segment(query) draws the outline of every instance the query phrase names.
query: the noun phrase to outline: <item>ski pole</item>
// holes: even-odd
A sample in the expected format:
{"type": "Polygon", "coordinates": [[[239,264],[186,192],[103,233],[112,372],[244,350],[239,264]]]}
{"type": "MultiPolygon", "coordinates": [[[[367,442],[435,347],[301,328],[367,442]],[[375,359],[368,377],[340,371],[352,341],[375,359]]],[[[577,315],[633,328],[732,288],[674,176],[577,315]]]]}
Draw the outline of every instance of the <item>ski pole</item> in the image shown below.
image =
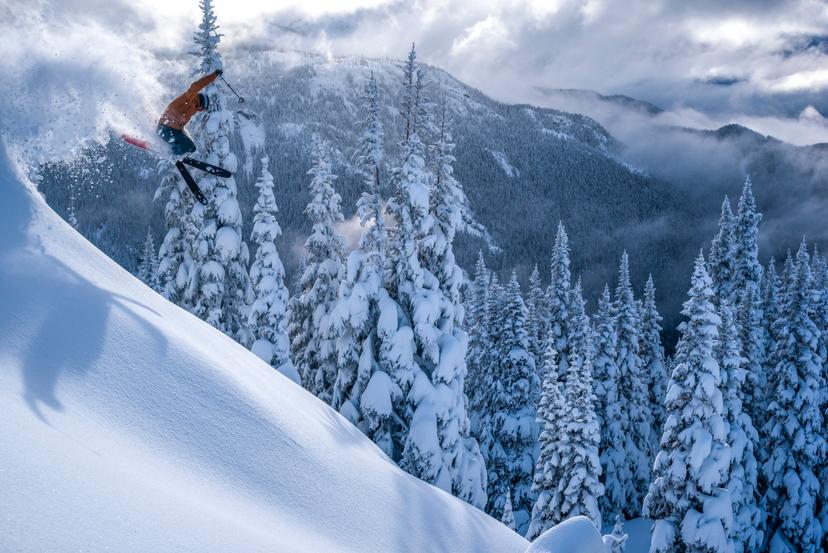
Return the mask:
{"type": "Polygon", "coordinates": [[[240,103],[244,103],[245,102],[245,98],[239,95],[228,82],[224,79],[223,75],[219,76],[224,83],[237,97],[240,103]]]}

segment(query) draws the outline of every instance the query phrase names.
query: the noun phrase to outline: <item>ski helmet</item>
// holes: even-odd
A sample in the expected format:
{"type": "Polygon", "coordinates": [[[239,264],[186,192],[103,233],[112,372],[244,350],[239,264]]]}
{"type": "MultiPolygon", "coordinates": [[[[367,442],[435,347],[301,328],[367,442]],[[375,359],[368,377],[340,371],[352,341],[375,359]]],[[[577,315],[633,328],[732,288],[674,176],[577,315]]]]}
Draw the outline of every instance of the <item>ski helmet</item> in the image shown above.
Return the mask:
{"type": "Polygon", "coordinates": [[[198,104],[200,109],[203,110],[207,110],[209,105],[209,96],[203,93],[199,93],[198,96],[198,104]]]}

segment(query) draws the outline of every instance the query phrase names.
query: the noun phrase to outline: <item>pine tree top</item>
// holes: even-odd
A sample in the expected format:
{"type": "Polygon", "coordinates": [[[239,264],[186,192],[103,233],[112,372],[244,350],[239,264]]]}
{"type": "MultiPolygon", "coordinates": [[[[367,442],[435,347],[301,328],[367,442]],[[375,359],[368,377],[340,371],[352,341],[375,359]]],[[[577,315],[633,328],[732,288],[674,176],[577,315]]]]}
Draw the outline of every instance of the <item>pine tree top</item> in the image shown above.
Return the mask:
{"type": "Polygon", "coordinates": [[[617,301],[627,301],[627,296],[632,297],[632,290],[631,281],[629,273],[629,259],[627,251],[624,250],[619,264],[618,275],[618,281],[616,289],[616,297],[617,301]]]}
{"type": "Polygon", "coordinates": [[[603,291],[598,303],[598,313],[600,318],[604,319],[611,320],[612,316],[612,305],[613,305],[609,284],[605,284],[603,291]]]}
{"type": "Polygon", "coordinates": [[[474,278],[475,282],[486,280],[487,282],[488,280],[489,271],[486,265],[484,256],[482,250],[479,250],[475,265],[475,269],[474,278]]]}
{"type": "Polygon", "coordinates": [[[689,320],[682,325],[682,336],[677,350],[676,361],[681,362],[686,361],[686,355],[711,355],[713,344],[718,337],[718,328],[721,321],[712,302],[714,295],[712,288],[712,281],[707,271],[703,252],[700,252],[695,262],[688,298],[685,302],[681,313],[689,320]],[[699,346],[702,350],[696,350],[699,346]]]}
{"type": "Polygon", "coordinates": [[[740,225],[749,225],[755,227],[762,220],[762,215],[758,213],[755,200],[752,189],[752,182],[749,174],[745,180],[741,196],[738,205],[738,211],[737,220],[740,225]]]}
{"type": "Polygon", "coordinates": [[[592,333],[589,323],[589,319],[585,311],[585,301],[583,297],[580,277],[571,291],[570,296],[569,312],[570,320],[570,331],[569,344],[571,353],[580,357],[582,361],[591,357],[592,347],[592,333]]]}
{"type": "Polygon", "coordinates": [[[215,14],[212,0],[200,0],[199,4],[202,14],[202,19],[198,27],[198,31],[194,33],[193,38],[198,50],[195,54],[200,57],[199,67],[197,73],[204,74],[210,73],[218,69],[222,69],[223,65],[221,57],[218,51],[218,46],[222,35],[218,33],[217,17],[215,14]]]}
{"type": "Polygon", "coordinates": [[[559,222],[554,245],[551,266],[550,288],[554,290],[558,290],[563,294],[567,293],[571,285],[570,260],[570,253],[567,234],[563,223],[559,222]]]}
{"type": "Polygon", "coordinates": [[[266,242],[271,242],[277,239],[281,234],[281,229],[276,220],[276,214],[278,210],[273,190],[274,186],[273,177],[269,170],[269,158],[265,155],[261,160],[262,168],[255,185],[258,191],[257,201],[254,206],[253,229],[251,235],[251,240],[260,245],[266,242]]]}
{"type": "Polygon", "coordinates": [[[758,261],[758,246],[757,242],[758,226],[763,216],[758,212],[753,194],[751,180],[747,175],[739,203],[734,230],[735,238],[735,248],[734,259],[736,267],[736,273],[734,283],[737,291],[743,292],[748,288],[757,288],[761,277],[761,266],[758,261]]]}
{"type": "Polygon", "coordinates": [[[541,279],[537,262],[534,266],[529,278],[530,288],[535,288],[540,289],[541,285],[541,279]]]}

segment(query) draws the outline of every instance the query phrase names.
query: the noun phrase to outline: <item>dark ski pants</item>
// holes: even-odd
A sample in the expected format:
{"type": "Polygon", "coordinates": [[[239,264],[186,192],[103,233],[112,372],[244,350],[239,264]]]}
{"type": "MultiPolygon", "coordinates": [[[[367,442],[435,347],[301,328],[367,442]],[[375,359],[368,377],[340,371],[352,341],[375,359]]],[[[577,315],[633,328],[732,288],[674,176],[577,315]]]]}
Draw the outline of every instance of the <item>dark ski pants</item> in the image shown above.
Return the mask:
{"type": "Polygon", "coordinates": [[[157,133],[170,147],[172,154],[176,156],[180,156],[197,151],[196,147],[191,138],[183,131],[169,127],[165,125],[159,124],[157,128],[157,133]]]}

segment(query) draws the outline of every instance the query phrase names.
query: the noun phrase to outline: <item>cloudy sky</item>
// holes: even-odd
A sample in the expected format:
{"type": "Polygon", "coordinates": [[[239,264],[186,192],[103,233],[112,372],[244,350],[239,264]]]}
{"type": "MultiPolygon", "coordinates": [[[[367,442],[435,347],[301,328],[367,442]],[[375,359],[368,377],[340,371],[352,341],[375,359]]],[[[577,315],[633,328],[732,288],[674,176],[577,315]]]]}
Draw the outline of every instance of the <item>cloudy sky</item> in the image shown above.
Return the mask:
{"type": "MultiPolygon", "coordinates": [[[[275,47],[303,49],[333,54],[401,57],[416,40],[421,60],[440,67],[497,99],[512,102],[549,103],[537,88],[573,88],[594,90],[606,94],[624,94],[649,101],[667,110],[670,122],[708,129],[735,120],[794,143],[828,142],[828,124],[820,114],[828,114],[828,2],[821,0],[553,0],[213,0],[228,47],[243,48],[275,47]]],[[[198,19],[197,0],[60,0],[22,0],[49,12],[47,18],[96,20],[160,55],[175,55],[185,49],[198,19]]]]}

